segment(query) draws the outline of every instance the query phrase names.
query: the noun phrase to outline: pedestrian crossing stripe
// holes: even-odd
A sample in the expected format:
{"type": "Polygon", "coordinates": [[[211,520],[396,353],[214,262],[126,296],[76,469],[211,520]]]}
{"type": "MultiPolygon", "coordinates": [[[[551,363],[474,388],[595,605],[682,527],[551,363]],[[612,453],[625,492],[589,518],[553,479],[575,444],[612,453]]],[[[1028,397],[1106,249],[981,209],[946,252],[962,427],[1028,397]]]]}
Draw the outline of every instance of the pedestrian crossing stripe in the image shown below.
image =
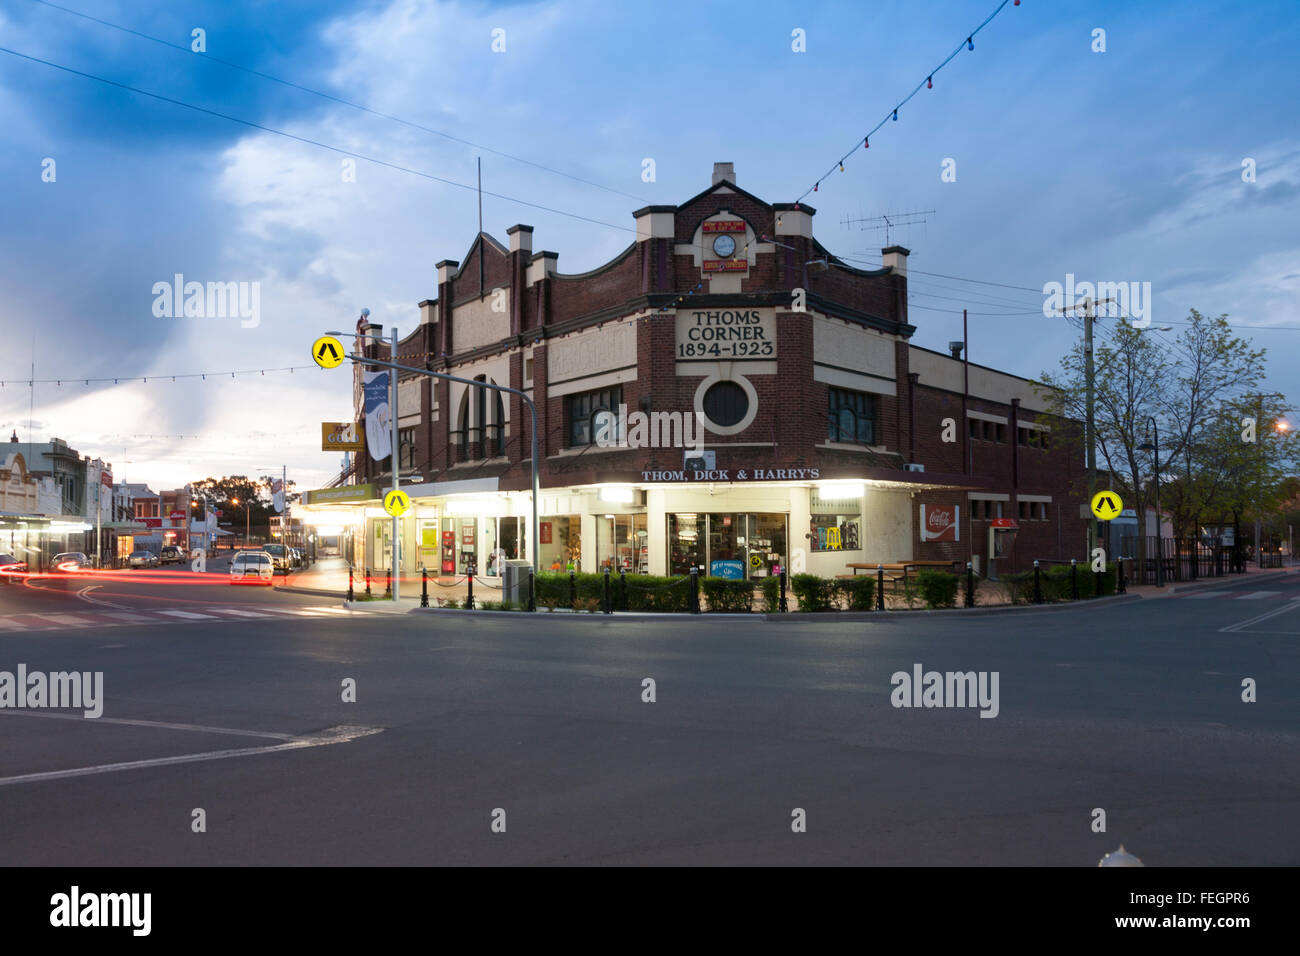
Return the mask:
{"type": "Polygon", "coordinates": [[[119,611],[97,611],[74,614],[60,612],[42,613],[34,612],[4,616],[0,616],[0,629],[11,634],[17,631],[46,631],[162,624],[232,622],[247,619],[272,619],[276,617],[301,617],[320,618],[338,614],[352,614],[345,609],[331,606],[316,606],[305,608],[268,607],[255,611],[233,608],[206,608],[201,612],[154,608],[131,612],[119,611]]]}

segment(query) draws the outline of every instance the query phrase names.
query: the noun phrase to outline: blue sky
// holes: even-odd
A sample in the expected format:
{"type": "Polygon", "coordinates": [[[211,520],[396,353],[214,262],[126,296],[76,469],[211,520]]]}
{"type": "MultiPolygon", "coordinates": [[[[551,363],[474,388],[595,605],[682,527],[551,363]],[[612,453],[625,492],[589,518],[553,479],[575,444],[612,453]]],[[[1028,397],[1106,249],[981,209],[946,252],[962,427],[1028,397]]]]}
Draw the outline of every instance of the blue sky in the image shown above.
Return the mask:
{"type": "MultiPolygon", "coordinates": [[[[481,154],[486,189],[616,225],[612,228],[486,197],[484,227],[501,240],[516,221],[534,225],[534,247],[558,251],[562,273],[594,269],[632,241],[632,210],[647,203],[680,203],[708,185],[713,161],[734,161],[739,185],[771,202],[795,200],[996,7],[996,0],[833,3],[361,3],[141,3],[59,0],[68,8],[189,48],[194,27],[206,30],[207,57],[156,44],[31,0],[2,0],[0,47],[436,176],[471,184],[481,154]],[[230,61],[609,187],[603,190],[220,65],[230,61]],[[806,31],[806,53],[790,49],[794,29],[806,31]],[[656,182],[641,181],[644,158],[655,159],[656,182]],[[505,30],[505,53],[491,51],[495,28],[505,30]]],[[[318,450],[318,422],[350,417],[351,391],[342,378],[313,370],[171,384],[169,374],[306,364],[306,345],[323,329],[351,326],[361,306],[405,335],[418,321],[417,303],[436,294],[435,262],[462,257],[477,228],[474,193],[360,161],[355,183],[343,183],[338,154],[0,53],[0,174],[5,184],[0,239],[0,380],[53,377],[162,376],[115,387],[38,385],[30,412],[35,441],[55,436],[117,463],[116,476],[170,486],[209,474],[258,472],[286,464],[304,487],[323,481],[338,463],[318,450]],[[152,286],[178,273],[190,280],[261,283],[261,324],[243,329],[237,319],[154,317],[152,286]],[[44,158],[56,160],[56,182],[41,181],[44,158]]],[[[912,273],[910,313],[918,344],[937,349],[960,334],[963,305],[971,315],[971,360],[1031,376],[1053,367],[1077,332],[1040,314],[1043,283],[1065,279],[1152,282],[1155,325],[1182,321],[1191,307],[1250,326],[1300,326],[1300,236],[1294,226],[1300,206],[1300,72],[1293,67],[1300,7],[1294,3],[1027,1],[1002,13],[886,126],[811,195],[818,240],[861,265],[878,265],[884,233],[844,225],[844,219],[933,209],[925,223],[898,229],[892,240],[912,248],[912,269],[1023,287],[1019,290],[912,273]],[[943,159],[956,160],[956,182],[940,181],[943,159]],[[1243,159],[1255,159],[1257,182],[1242,182],[1243,159]],[[1092,52],[1095,28],[1106,30],[1106,52],[1092,52]]],[[[1300,330],[1249,331],[1269,351],[1271,384],[1293,396],[1300,330]]],[[[0,388],[0,427],[27,440],[29,389],[0,388]]]]}

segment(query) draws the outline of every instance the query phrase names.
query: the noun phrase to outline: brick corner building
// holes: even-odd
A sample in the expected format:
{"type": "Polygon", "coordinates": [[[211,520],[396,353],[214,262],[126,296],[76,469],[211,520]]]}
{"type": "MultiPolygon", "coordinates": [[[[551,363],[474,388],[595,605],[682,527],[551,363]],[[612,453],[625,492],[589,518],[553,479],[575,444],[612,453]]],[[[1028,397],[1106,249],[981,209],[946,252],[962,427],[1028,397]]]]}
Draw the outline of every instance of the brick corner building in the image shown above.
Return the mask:
{"type": "MultiPolygon", "coordinates": [[[[1063,440],[1072,423],[1050,415],[1046,393],[1034,382],[912,344],[907,305],[907,248],[884,248],[882,269],[863,270],[838,260],[813,237],[814,208],[798,203],[768,203],[738,187],[731,163],[718,163],[710,187],[679,206],[651,205],[635,211],[636,240],[603,266],[575,276],[558,272],[558,253],[533,250],[533,227],[511,226],[506,246],[485,233],[476,236],[463,260],[437,263],[437,297],[421,302],[419,327],[397,345],[399,363],[521,389],[537,403],[541,484],[538,553],[542,567],[677,574],[693,566],[726,577],[764,577],[781,568],[833,576],[855,564],[948,559],[1008,570],[1081,552],[1087,531],[1071,490],[1084,470],[1077,442],[1063,440]]],[[[518,396],[402,373],[398,390],[398,468],[415,506],[401,525],[403,570],[493,574],[503,558],[531,557],[530,416],[518,396]]],[[[356,494],[331,496],[341,508],[372,506],[391,480],[392,459],[363,455],[356,494]]],[[[357,558],[376,568],[391,562],[388,520],[369,520],[357,558]]],[[[366,354],[388,358],[381,327],[369,324],[366,354]]],[[[358,366],[357,421],[365,417],[358,366]]]]}

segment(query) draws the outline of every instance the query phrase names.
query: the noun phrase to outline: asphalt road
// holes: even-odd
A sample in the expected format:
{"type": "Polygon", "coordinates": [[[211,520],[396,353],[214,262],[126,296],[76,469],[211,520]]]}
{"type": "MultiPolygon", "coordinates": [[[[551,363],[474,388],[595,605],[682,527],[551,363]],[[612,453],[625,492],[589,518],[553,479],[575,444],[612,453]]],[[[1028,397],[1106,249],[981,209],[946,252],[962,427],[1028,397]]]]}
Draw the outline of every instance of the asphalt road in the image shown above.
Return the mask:
{"type": "Polygon", "coordinates": [[[0,671],[103,671],[104,716],[85,720],[79,712],[0,709],[0,865],[279,864],[674,864],[1092,865],[1121,842],[1149,865],[1300,865],[1300,679],[1300,576],[1251,580],[1211,595],[986,616],[885,616],[872,621],[649,618],[349,612],[323,598],[226,585],[221,575],[172,570],[55,591],[0,584],[0,620],[33,625],[0,627],[0,671]],[[976,708],[895,708],[891,674],[924,670],[998,672],[998,715],[983,719],[976,708]],[[1257,703],[1242,702],[1242,678],[1257,681],[1257,703]],[[1106,812],[1106,833],[1093,833],[1094,807],[1106,812]],[[644,678],[655,680],[656,702],[642,702],[644,678]],[[796,807],[806,814],[806,833],[791,832],[796,807]],[[204,810],[207,832],[192,832],[194,809],[204,810]],[[348,679],[356,681],[355,703],[341,699],[348,679]],[[497,810],[504,810],[506,832],[492,832],[497,810]]]}

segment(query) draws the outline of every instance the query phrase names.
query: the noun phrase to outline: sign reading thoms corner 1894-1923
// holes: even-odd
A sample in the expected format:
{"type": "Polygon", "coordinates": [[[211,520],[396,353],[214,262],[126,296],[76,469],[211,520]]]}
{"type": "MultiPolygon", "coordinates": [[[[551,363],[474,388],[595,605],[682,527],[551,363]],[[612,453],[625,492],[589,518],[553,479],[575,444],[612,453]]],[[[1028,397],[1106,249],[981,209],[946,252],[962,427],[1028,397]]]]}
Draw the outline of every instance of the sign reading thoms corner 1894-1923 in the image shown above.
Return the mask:
{"type": "Polygon", "coordinates": [[[676,360],[681,361],[727,361],[770,360],[776,358],[776,332],[775,309],[758,309],[676,310],[676,360]]]}

